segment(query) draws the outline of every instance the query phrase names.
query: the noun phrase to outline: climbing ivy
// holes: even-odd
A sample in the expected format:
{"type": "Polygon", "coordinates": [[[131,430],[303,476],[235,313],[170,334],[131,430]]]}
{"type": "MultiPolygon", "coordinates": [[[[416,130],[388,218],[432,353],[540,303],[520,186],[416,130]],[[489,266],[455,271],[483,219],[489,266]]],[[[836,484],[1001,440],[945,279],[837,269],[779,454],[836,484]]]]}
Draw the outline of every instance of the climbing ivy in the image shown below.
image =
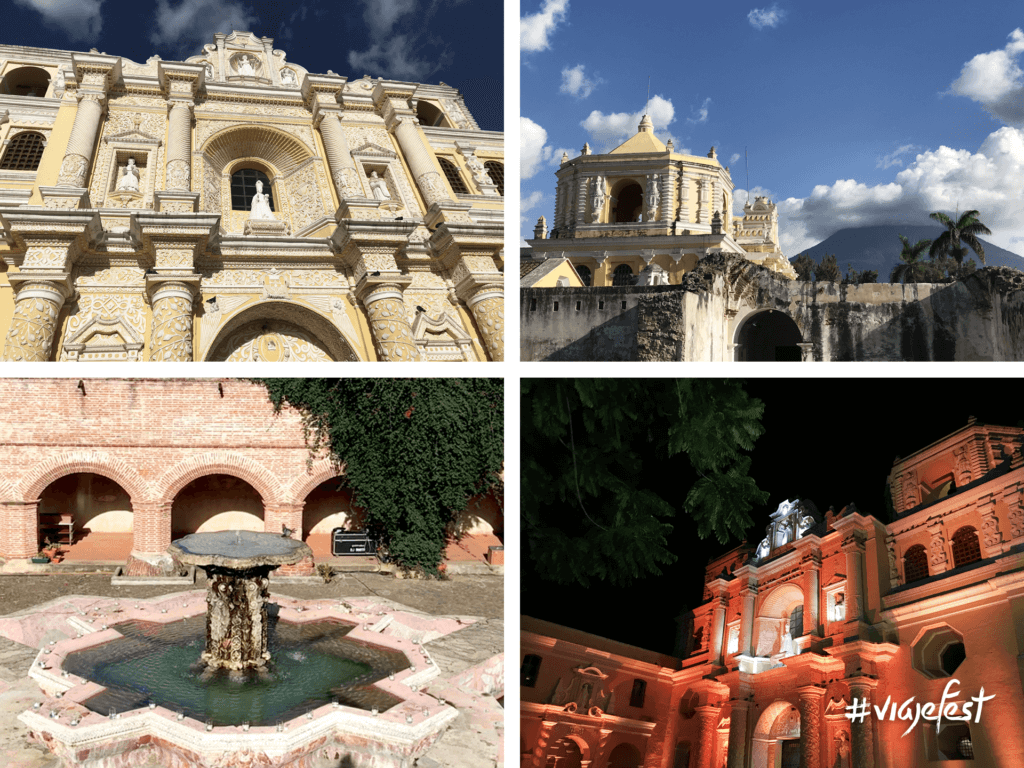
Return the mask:
{"type": "Polygon", "coordinates": [[[447,537],[454,532],[454,520],[473,496],[493,491],[501,501],[501,473],[503,462],[503,384],[501,379],[272,379],[256,379],[265,387],[277,411],[285,402],[302,412],[311,459],[329,453],[352,492],[352,503],[365,509],[367,526],[397,564],[437,574],[447,537]]]}

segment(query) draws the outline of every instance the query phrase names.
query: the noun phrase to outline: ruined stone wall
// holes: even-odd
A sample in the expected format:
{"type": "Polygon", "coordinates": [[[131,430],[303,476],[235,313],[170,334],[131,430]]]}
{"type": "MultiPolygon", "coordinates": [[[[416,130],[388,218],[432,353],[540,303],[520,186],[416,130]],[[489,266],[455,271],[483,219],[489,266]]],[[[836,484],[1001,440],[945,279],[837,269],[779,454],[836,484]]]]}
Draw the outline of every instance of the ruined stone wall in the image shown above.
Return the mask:
{"type": "Polygon", "coordinates": [[[716,255],[702,260],[680,285],[558,289],[523,289],[521,299],[521,355],[523,360],[588,360],[592,361],[651,360],[720,361],[733,359],[733,345],[744,322],[766,308],[783,312],[796,322],[804,343],[810,344],[808,359],[819,361],[979,361],[1024,359],[1024,273],[1004,267],[984,268],[961,282],[949,284],[879,284],[847,285],[790,281],[739,257],[716,255]]]}

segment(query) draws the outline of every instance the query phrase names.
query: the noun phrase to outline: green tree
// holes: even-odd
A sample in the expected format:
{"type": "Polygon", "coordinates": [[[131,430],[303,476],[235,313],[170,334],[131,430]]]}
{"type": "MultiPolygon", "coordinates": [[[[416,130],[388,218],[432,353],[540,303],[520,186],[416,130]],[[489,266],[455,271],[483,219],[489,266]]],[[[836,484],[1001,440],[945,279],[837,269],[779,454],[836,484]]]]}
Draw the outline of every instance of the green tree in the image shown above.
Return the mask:
{"type": "Polygon", "coordinates": [[[912,246],[906,236],[899,234],[898,236],[903,246],[900,256],[901,262],[893,268],[890,278],[890,282],[909,283],[924,282],[929,271],[927,263],[924,259],[924,252],[933,244],[930,239],[920,240],[912,246]]]}
{"type": "Polygon", "coordinates": [[[841,271],[838,265],[836,254],[827,255],[823,256],[822,262],[814,267],[815,280],[821,282],[840,282],[841,278],[841,271]]]}
{"type": "Polygon", "coordinates": [[[877,270],[863,270],[859,276],[859,283],[864,284],[873,283],[877,283],[879,275],[877,270]]]}
{"type": "Polygon", "coordinates": [[[798,276],[797,280],[806,281],[811,281],[813,277],[813,272],[815,264],[812,258],[805,253],[803,253],[794,258],[791,263],[798,276]]]}
{"type": "Polygon", "coordinates": [[[302,412],[311,457],[328,453],[352,491],[352,504],[364,508],[367,527],[387,548],[391,557],[400,565],[436,573],[456,515],[465,509],[471,497],[491,491],[501,494],[500,472],[503,466],[503,382],[499,379],[465,378],[379,379],[260,379],[277,410],[286,402],[302,412]]]}
{"type": "Polygon", "coordinates": [[[677,560],[666,546],[677,509],[655,489],[665,481],[652,467],[652,462],[684,454],[693,472],[691,483],[681,471],[679,493],[686,492],[682,508],[701,539],[714,535],[720,542],[742,537],[753,522],[748,511],[768,498],[749,475],[750,457],[744,454],[764,431],[760,421],[764,405],[748,395],[737,380],[604,379],[542,379],[521,381],[521,436],[522,466],[521,499],[523,558],[543,577],[562,584],[577,583],[588,587],[593,578],[619,587],[644,576],[661,574],[660,566],[677,560]]]}
{"type": "Polygon", "coordinates": [[[941,254],[950,256],[957,262],[957,278],[964,276],[963,263],[968,247],[975,252],[984,265],[984,248],[977,235],[991,234],[991,230],[978,220],[979,210],[968,210],[955,221],[942,212],[933,212],[929,216],[946,227],[946,231],[933,241],[929,253],[932,259],[941,254]],[[967,246],[962,248],[961,242],[967,246]]]}

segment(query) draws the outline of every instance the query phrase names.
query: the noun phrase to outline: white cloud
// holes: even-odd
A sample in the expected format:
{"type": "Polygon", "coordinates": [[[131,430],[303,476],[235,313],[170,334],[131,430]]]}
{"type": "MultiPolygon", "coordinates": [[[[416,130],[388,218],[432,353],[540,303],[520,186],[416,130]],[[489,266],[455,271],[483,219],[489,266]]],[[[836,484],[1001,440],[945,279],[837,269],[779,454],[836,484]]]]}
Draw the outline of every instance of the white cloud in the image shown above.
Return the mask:
{"type": "Polygon", "coordinates": [[[695,124],[704,123],[708,120],[708,109],[711,102],[710,97],[707,97],[700,108],[696,110],[697,118],[687,118],[687,122],[695,124]]]}
{"type": "Polygon", "coordinates": [[[572,68],[566,67],[562,69],[562,83],[560,88],[560,92],[569,94],[582,99],[588,97],[597,85],[603,82],[599,77],[588,78],[584,71],[585,67],[582,63],[572,68]]]}
{"type": "Polygon", "coordinates": [[[876,164],[876,168],[887,169],[893,166],[903,166],[903,161],[900,156],[911,152],[918,148],[914,145],[903,145],[896,150],[878,159],[876,164]]]}
{"type": "Polygon", "coordinates": [[[756,29],[773,28],[779,25],[786,15],[786,11],[779,8],[777,4],[773,4],[771,8],[757,9],[753,9],[749,12],[747,17],[750,24],[756,29]]]}
{"type": "Polygon", "coordinates": [[[211,41],[214,33],[229,33],[235,30],[251,30],[258,20],[238,0],[186,0],[173,7],[169,0],[156,0],[155,27],[149,38],[153,44],[168,46],[174,54],[183,57],[197,53],[201,45],[211,41]]]}
{"type": "Polygon", "coordinates": [[[959,78],[950,85],[949,93],[964,96],[980,103],[986,111],[1006,124],[1024,128],[1024,75],[1016,60],[1024,50],[1024,31],[1017,27],[1009,36],[1009,42],[1003,49],[977,55],[964,65],[959,78]]]}
{"type": "Polygon", "coordinates": [[[552,157],[552,147],[546,146],[547,138],[547,133],[545,129],[528,118],[520,116],[520,179],[527,179],[533,177],[538,171],[540,166],[552,157]]]}
{"type": "Polygon", "coordinates": [[[388,35],[399,18],[412,12],[416,9],[416,0],[362,0],[365,7],[363,17],[369,28],[373,40],[381,41],[388,35]]]}
{"type": "Polygon", "coordinates": [[[833,185],[817,185],[807,198],[790,198],[780,202],[780,236],[785,253],[793,255],[821,241],[843,227],[901,223],[929,224],[928,213],[942,211],[952,215],[958,210],[978,209],[981,220],[994,232],[987,239],[1005,248],[1011,247],[1011,236],[1016,236],[1024,219],[1024,197],[1020,181],[1024,176],[1024,130],[1006,126],[989,135],[976,153],[944,147],[922,153],[890,183],[868,186],[852,179],[836,181],[833,185]]]}
{"type": "Polygon", "coordinates": [[[96,40],[99,36],[102,26],[101,7],[104,0],[13,0],[18,5],[33,9],[42,15],[45,21],[60,28],[73,40],[96,40]]]}
{"type": "Polygon", "coordinates": [[[521,227],[530,220],[531,224],[535,223],[536,217],[529,217],[525,214],[540,203],[545,195],[540,191],[535,191],[520,200],[520,223],[521,227]]]}
{"type": "Polygon", "coordinates": [[[732,164],[737,162],[741,157],[740,153],[735,153],[730,156],[730,158],[729,163],[732,164]]]}
{"type": "Polygon", "coordinates": [[[348,61],[354,72],[360,72],[366,74],[385,76],[396,79],[421,82],[440,67],[442,63],[414,57],[414,42],[405,34],[394,36],[382,43],[375,43],[366,51],[349,51],[348,61]]]}
{"type": "Polygon", "coordinates": [[[541,51],[547,49],[550,44],[548,37],[554,30],[557,24],[564,20],[568,12],[569,0],[546,0],[539,12],[520,18],[520,45],[521,51],[541,51]]]}
{"type": "MultiPolygon", "coordinates": [[[[747,190],[738,188],[734,188],[732,195],[732,214],[735,216],[742,216],[744,207],[748,200],[747,190]]],[[[756,185],[749,190],[749,202],[753,203],[756,197],[763,196],[775,201],[775,194],[769,189],[756,185]]]]}
{"type": "MultiPolygon", "coordinates": [[[[596,146],[595,151],[600,152],[610,149],[634,135],[643,116],[643,111],[632,113],[612,113],[607,115],[595,109],[581,124],[590,134],[596,146]]],[[[657,95],[650,100],[648,111],[655,128],[655,133],[663,142],[674,138],[666,127],[675,120],[675,112],[671,100],[657,95]]]]}
{"type": "Polygon", "coordinates": [[[562,147],[559,147],[552,150],[551,155],[548,161],[549,165],[560,165],[563,154],[567,155],[569,160],[573,159],[581,154],[581,150],[562,147]]]}

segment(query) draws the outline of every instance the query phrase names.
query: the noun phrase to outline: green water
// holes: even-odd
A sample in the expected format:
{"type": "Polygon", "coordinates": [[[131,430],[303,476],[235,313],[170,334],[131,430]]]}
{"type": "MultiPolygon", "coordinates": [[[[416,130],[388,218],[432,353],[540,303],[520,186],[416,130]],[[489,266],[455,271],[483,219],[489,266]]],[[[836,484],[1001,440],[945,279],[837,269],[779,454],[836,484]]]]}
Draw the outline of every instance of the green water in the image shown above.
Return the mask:
{"type": "Polygon", "coordinates": [[[89,709],[105,715],[146,706],[150,701],[201,721],[210,721],[214,725],[273,725],[335,700],[349,706],[383,711],[401,701],[371,684],[409,664],[404,654],[345,638],[353,626],[332,620],[297,626],[269,619],[268,648],[272,658],[267,672],[232,676],[224,670],[205,676],[199,662],[205,641],[205,616],[164,625],[132,621],[113,626],[126,637],[69,655],[63,667],[73,673],[105,686],[108,690],[83,702],[89,709]]]}

